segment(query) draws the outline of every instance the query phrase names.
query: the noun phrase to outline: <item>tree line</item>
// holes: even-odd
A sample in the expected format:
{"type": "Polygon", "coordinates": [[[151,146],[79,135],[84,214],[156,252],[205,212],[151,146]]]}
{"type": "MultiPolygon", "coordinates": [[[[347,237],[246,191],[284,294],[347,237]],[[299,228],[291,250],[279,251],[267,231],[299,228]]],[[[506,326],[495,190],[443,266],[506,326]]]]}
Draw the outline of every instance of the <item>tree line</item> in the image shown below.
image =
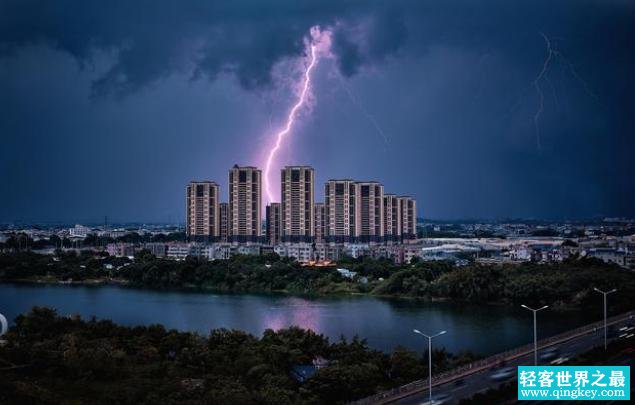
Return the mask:
{"type": "Polygon", "coordinates": [[[54,257],[27,252],[13,252],[0,254],[0,280],[74,281],[95,280],[118,280],[134,286],[161,289],[193,288],[229,292],[283,292],[299,294],[365,294],[432,299],[446,299],[479,303],[521,303],[529,305],[549,305],[562,308],[598,308],[599,296],[592,288],[609,289],[618,288],[619,292],[610,298],[612,310],[626,311],[635,307],[630,299],[635,293],[635,274],[631,271],[593,259],[574,258],[560,263],[538,264],[533,263],[513,264],[474,264],[458,267],[446,262],[427,262],[419,261],[398,265],[388,259],[344,258],[334,267],[304,267],[294,260],[273,254],[260,256],[238,255],[226,260],[209,261],[190,257],[183,261],[156,258],[147,251],[138,252],[134,259],[111,257],[104,252],[96,254],[87,251],[79,253],[58,251],[54,257]],[[356,273],[353,279],[342,277],[336,267],[344,267],[356,273]]]}
{"type": "MultiPolygon", "coordinates": [[[[421,355],[399,346],[391,353],[385,353],[369,348],[365,340],[358,337],[331,342],[321,334],[295,327],[278,330],[266,330],[260,338],[238,330],[214,329],[206,337],[195,333],[168,330],[160,325],[125,327],[106,320],[83,320],[78,317],[60,317],[51,309],[34,307],[29,314],[18,316],[6,337],[7,343],[0,347],[0,403],[136,403],[329,404],[346,403],[426,376],[427,370],[427,352],[421,355]],[[303,382],[294,377],[294,367],[311,364],[319,358],[322,366],[303,382]]],[[[475,356],[469,353],[452,355],[443,349],[435,349],[432,355],[434,372],[441,372],[475,360],[475,356]]]]}

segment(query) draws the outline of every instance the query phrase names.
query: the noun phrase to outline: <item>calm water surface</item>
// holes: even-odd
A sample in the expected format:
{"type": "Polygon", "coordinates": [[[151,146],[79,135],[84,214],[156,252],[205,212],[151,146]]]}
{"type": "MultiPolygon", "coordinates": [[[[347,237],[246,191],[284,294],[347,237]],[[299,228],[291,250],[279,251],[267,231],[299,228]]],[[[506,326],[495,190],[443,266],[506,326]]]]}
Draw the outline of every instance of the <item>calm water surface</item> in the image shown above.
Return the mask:
{"type": "MultiPolygon", "coordinates": [[[[435,345],[444,346],[450,351],[468,350],[485,355],[494,353],[531,342],[533,338],[531,313],[523,309],[501,306],[443,303],[431,303],[423,301],[366,297],[311,298],[277,295],[239,295],[196,292],[167,292],[111,286],[88,286],[13,284],[0,284],[0,310],[10,321],[35,305],[54,307],[60,315],[78,314],[112,320],[123,325],[131,325],[161,323],[167,327],[206,334],[213,328],[233,328],[247,331],[258,336],[267,328],[278,329],[293,325],[312,329],[336,341],[341,335],[351,339],[355,334],[367,339],[370,346],[388,352],[398,345],[421,351],[427,343],[411,331],[416,328],[428,333],[447,330],[447,334],[435,339],[435,345]]],[[[548,310],[540,313],[538,319],[539,339],[593,321],[579,312],[555,313],[548,310]]]]}

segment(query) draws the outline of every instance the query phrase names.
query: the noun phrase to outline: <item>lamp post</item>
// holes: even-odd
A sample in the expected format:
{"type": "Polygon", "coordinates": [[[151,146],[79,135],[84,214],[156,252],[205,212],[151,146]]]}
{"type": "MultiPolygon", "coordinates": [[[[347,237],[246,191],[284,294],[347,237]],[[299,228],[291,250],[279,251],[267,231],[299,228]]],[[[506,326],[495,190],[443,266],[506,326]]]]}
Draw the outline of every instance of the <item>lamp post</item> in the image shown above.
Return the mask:
{"type": "Polygon", "coordinates": [[[413,332],[422,336],[423,336],[428,339],[429,369],[429,404],[432,404],[432,379],[431,381],[432,374],[432,370],[431,349],[431,343],[433,338],[437,337],[446,333],[448,333],[444,330],[434,335],[429,336],[423,333],[416,329],[414,329],[413,332]]]}
{"type": "Polygon", "coordinates": [[[606,351],[607,347],[607,297],[608,295],[617,291],[617,289],[613,289],[609,291],[606,291],[606,292],[594,287],[595,291],[602,294],[603,296],[604,321],[604,348],[606,351]]]}
{"type": "Polygon", "coordinates": [[[545,309],[549,307],[546,305],[542,307],[537,309],[533,309],[523,304],[523,305],[520,306],[522,307],[533,312],[533,319],[534,341],[534,365],[537,366],[537,329],[536,316],[537,312],[545,309]]]}

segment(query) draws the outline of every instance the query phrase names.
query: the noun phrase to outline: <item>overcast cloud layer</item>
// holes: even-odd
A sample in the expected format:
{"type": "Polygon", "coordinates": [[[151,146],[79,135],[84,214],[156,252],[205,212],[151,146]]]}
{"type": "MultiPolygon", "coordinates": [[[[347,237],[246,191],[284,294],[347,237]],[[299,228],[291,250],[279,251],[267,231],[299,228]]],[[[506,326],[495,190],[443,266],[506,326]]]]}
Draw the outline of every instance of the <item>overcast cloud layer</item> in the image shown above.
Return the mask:
{"type": "Polygon", "coordinates": [[[256,164],[270,135],[279,126],[292,99],[280,81],[284,62],[303,56],[303,39],[314,24],[334,30],[334,60],[320,62],[313,91],[315,102],[311,115],[305,115],[283,154],[286,163],[308,163],[316,167],[320,199],[323,180],[336,176],[381,180],[388,191],[416,196],[422,216],[437,218],[495,217],[573,217],[635,215],[635,186],[633,164],[635,142],[635,5],[628,1],[324,1],[190,1],[179,4],[172,1],[0,1],[0,196],[0,221],[90,221],[107,214],[116,220],[183,221],[185,183],[195,177],[219,181],[226,195],[227,170],[233,163],[256,164]],[[541,32],[550,39],[555,53],[536,90],[534,83],[548,54],[541,32]],[[544,109],[539,113],[540,91],[544,97],[544,109]]]}

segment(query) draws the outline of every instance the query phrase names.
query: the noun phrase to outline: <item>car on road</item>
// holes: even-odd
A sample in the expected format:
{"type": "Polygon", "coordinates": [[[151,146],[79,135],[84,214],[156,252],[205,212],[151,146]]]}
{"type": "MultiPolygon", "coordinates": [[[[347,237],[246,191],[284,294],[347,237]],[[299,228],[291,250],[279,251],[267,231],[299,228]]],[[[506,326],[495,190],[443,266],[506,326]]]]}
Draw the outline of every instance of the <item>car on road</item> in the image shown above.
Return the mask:
{"type": "Polygon", "coordinates": [[[419,405],[441,405],[446,404],[450,402],[452,398],[451,395],[443,393],[439,393],[441,394],[433,395],[432,400],[432,401],[427,400],[424,402],[419,405]]]}
{"type": "Polygon", "coordinates": [[[499,381],[507,380],[508,379],[515,376],[517,371],[515,367],[505,367],[500,369],[499,369],[494,373],[490,377],[492,380],[499,381]]]}
{"type": "Polygon", "coordinates": [[[566,353],[559,356],[559,357],[555,359],[550,362],[551,365],[561,365],[567,362],[573,358],[574,356],[570,353],[566,353]]]}
{"type": "Polygon", "coordinates": [[[540,359],[543,360],[550,360],[554,359],[558,356],[559,352],[559,351],[558,347],[553,346],[545,349],[541,350],[540,355],[540,359]]]}
{"type": "Polygon", "coordinates": [[[630,324],[627,324],[620,328],[619,328],[617,333],[619,333],[619,338],[630,338],[634,336],[635,330],[635,326],[634,326],[630,324]]]}

